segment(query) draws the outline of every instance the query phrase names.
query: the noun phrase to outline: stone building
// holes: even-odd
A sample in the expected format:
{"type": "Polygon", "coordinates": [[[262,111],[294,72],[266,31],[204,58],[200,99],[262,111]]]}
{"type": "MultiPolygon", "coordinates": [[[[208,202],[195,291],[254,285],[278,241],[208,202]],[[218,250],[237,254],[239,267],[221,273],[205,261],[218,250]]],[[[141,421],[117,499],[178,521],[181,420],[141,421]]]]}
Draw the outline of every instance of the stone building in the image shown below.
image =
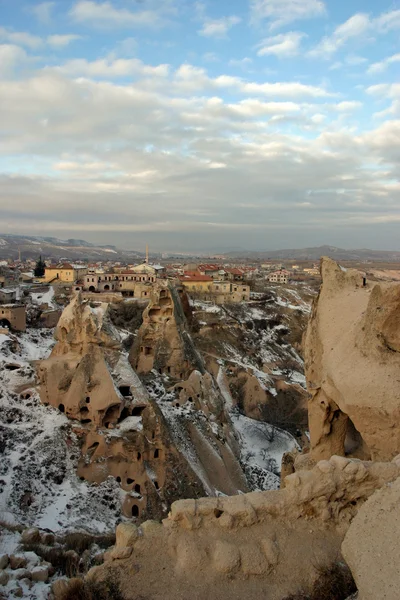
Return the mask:
{"type": "Polygon", "coordinates": [[[22,332],[26,330],[26,311],[25,306],[13,304],[6,304],[4,305],[0,305],[0,327],[4,327],[16,331],[22,331],[22,332]]]}
{"type": "Polygon", "coordinates": [[[289,272],[285,270],[282,269],[271,273],[269,274],[268,279],[269,282],[287,284],[289,280],[289,272]]]}
{"type": "Polygon", "coordinates": [[[57,265],[53,265],[46,267],[45,272],[44,278],[46,282],[54,282],[58,280],[63,282],[72,283],[80,278],[87,273],[87,268],[74,265],[72,265],[69,263],[64,263],[57,265]]]}

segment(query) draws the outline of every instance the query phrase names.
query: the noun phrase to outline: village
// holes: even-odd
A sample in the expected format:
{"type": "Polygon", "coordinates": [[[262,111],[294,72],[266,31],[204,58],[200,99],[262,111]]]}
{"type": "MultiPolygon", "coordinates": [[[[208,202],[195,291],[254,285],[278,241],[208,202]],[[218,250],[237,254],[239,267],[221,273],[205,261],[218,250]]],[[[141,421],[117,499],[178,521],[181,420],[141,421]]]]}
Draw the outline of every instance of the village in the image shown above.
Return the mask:
{"type": "Polygon", "coordinates": [[[42,298],[40,320],[42,327],[55,327],[61,312],[59,307],[45,301],[50,289],[52,297],[57,296],[59,305],[65,305],[73,294],[80,293],[87,299],[109,302],[117,302],[126,298],[149,301],[154,287],[160,281],[168,282],[179,290],[184,289],[192,299],[209,302],[219,305],[248,302],[253,292],[262,292],[265,284],[285,286],[292,282],[319,281],[319,269],[317,264],[297,265],[277,263],[272,261],[260,263],[230,263],[218,261],[208,263],[202,262],[181,262],[169,263],[163,260],[159,263],[151,262],[147,246],[144,262],[136,264],[125,264],[113,260],[93,262],[81,259],[71,262],[64,260],[54,262],[51,257],[25,260],[20,256],[17,261],[11,259],[0,261],[0,328],[22,331],[26,330],[26,298],[33,294],[42,298]],[[42,266],[42,272],[38,274],[38,264],[42,266]]]}

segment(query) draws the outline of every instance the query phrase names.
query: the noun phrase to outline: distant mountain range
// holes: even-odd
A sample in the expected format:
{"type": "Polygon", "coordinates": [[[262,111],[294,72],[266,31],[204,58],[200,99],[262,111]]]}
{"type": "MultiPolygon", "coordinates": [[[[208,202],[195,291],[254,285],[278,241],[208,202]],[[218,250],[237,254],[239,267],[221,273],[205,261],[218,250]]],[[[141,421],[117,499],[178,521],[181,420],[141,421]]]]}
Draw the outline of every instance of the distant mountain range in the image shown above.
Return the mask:
{"type": "Polygon", "coordinates": [[[324,246],[296,249],[289,249],[265,251],[256,252],[252,251],[231,252],[226,254],[227,258],[247,258],[250,260],[260,259],[265,260],[271,259],[272,260],[291,260],[318,261],[321,256],[328,256],[336,260],[345,261],[369,261],[392,262],[400,262],[400,251],[382,251],[367,249],[359,249],[351,250],[340,248],[333,246],[324,245],[324,246]]]}
{"type": "MultiPolygon", "coordinates": [[[[30,258],[35,259],[40,255],[46,260],[50,259],[56,261],[63,259],[70,261],[82,259],[88,259],[94,261],[118,260],[123,261],[141,261],[145,256],[143,252],[126,250],[122,250],[112,245],[96,245],[81,239],[71,239],[63,240],[53,237],[27,236],[8,234],[0,234],[0,259],[9,258],[18,259],[20,251],[22,259],[30,258]]],[[[400,251],[380,251],[368,249],[349,250],[332,246],[324,245],[324,246],[296,249],[289,249],[262,251],[256,251],[236,250],[219,254],[227,260],[246,259],[250,261],[261,260],[269,260],[318,261],[321,256],[327,256],[340,261],[347,261],[400,262],[400,251]]],[[[152,259],[160,260],[161,254],[152,254],[152,259]]],[[[188,252],[181,260],[186,260],[191,256],[188,252]]],[[[195,252],[193,256],[199,256],[195,252]]],[[[208,255],[205,252],[203,258],[208,255]]]]}
{"type": "Polygon", "coordinates": [[[144,253],[133,251],[126,251],[118,249],[114,246],[110,245],[103,245],[97,246],[84,240],[76,239],[63,240],[52,237],[24,236],[9,234],[0,234],[0,258],[7,258],[18,259],[20,253],[22,259],[32,258],[35,259],[40,255],[45,259],[51,259],[55,261],[62,259],[72,260],[87,259],[95,261],[116,260],[126,261],[128,260],[143,259],[144,253]]]}

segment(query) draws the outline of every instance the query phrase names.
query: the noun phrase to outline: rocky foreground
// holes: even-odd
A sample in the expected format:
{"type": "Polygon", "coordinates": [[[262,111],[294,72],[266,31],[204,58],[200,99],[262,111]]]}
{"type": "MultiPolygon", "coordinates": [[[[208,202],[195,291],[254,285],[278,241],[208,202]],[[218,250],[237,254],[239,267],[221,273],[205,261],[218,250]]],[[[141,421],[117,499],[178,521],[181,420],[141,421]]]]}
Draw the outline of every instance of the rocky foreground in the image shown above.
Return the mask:
{"type": "Polygon", "coordinates": [[[296,289],[253,300],[247,307],[218,307],[190,300],[171,286],[158,286],[134,332],[121,325],[121,308],[115,313],[109,306],[87,302],[77,295],[61,316],[50,355],[44,350],[35,366],[22,360],[26,340],[4,339],[3,404],[7,418],[2,430],[6,457],[2,503],[10,520],[0,539],[3,544],[0,577],[7,597],[101,598],[161,600],[193,599],[344,600],[358,591],[359,600],[398,600],[400,589],[398,556],[400,481],[399,389],[398,320],[398,284],[367,281],[362,273],[344,270],[328,258],[322,261],[323,284],[312,309],[304,341],[310,438],[304,424],[305,395],[299,340],[289,316],[295,314],[300,325],[310,310],[296,289]],[[72,540],[66,530],[70,524],[93,532],[72,540]],[[34,414],[44,432],[32,434],[27,415],[34,414]],[[99,534],[112,519],[117,524],[115,537],[99,534]],[[44,450],[46,445],[63,451],[52,462],[44,450]],[[47,466],[51,483],[46,487],[42,481],[47,466]],[[37,487],[30,475],[29,463],[35,467],[37,487]],[[22,524],[38,526],[25,531],[22,524]],[[264,422],[267,414],[274,425],[264,422]]]}

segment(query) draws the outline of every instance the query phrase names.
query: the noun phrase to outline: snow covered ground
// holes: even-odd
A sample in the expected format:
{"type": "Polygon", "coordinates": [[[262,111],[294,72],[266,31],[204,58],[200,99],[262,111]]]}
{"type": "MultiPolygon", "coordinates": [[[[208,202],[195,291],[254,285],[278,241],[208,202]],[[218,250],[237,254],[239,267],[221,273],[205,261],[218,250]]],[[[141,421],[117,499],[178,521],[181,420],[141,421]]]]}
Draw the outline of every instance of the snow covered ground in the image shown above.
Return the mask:
{"type": "Polygon", "coordinates": [[[98,487],[81,480],[76,475],[77,460],[80,454],[78,439],[69,420],[56,409],[42,405],[34,388],[35,372],[29,361],[40,359],[47,355],[54,342],[52,332],[47,330],[31,330],[25,334],[0,335],[0,446],[2,457],[0,464],[0,521],[25,525],[34,525],[56,531],[81,528],[95,532],[112,531],[120,514],[120,487],[112,477],[98,487]]]}

